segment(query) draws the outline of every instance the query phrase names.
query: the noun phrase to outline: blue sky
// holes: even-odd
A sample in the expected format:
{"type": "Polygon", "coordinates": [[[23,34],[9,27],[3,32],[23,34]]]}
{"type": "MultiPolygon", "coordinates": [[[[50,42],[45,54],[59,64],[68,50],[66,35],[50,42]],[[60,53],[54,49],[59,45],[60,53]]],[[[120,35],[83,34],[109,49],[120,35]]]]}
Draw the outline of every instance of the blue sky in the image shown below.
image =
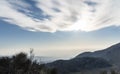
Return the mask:
{"type": "Polygon", "coordinates": [[[82,52],[87,51],[92,51],[102,49],[114,44],[118,43],[120,40],[120,29],[119,24],[120,26],[119,8],[120,5],[118,4],[119,0],[111,1],[113,0],[105,0],[107,1],[101,0],[102,1],[96,0],[75,0],[77,1],[71,0],[62,0],[64,1],[58,0],[44,0],[46,1],[38,0],[1,0],[0,3],[0,54],[3,55],[9,55],[17,53],[21,51],[23,51],[28,52],[30,48],[34,48],[34,52],[36,55],[43,56],[48,56],[65,57],[69,57],[74,56],[82,52]],[[112,14],[110,13],[112,10],[112,14]]]}

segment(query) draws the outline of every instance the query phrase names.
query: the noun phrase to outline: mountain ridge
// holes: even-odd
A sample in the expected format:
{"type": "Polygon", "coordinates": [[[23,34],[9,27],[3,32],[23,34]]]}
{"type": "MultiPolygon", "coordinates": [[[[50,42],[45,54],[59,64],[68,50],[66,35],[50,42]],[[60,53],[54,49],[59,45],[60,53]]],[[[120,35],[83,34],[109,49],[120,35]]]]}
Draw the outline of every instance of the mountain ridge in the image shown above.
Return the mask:
{"type": "Polygon", "coordinates": [[[60,73],[61,74],[70,74],[67,72],[71,72],[75,73],[73,72],[84,71],[84,70],[87,71],[85,70],[91,71],[92,69],[94,70],[98,69],[98,72],[101,68],[102,69],[106,68],[111,70],[112,69],[120,69],[120,43],[113,45],[105,49],[93,52],[86,52],[82,53],[75,57],[69,60],[58,60],[51,63],[48,63],[47,66],[50,67],[54,67],[58,69],[60,73]]]}
{"type": "Polygon", "coordinates": [[[74,58],[87,57],[89,56],[90,57],[97,57],[105,59],[111,63],[117,65],[119,65],[120,67],[120,62],[119,64],[120,60],[119,61],[120,57],[120,43],[113,45],[103,50],[101,50],[93,52],[87,52],[80,54],[74,58]]]}

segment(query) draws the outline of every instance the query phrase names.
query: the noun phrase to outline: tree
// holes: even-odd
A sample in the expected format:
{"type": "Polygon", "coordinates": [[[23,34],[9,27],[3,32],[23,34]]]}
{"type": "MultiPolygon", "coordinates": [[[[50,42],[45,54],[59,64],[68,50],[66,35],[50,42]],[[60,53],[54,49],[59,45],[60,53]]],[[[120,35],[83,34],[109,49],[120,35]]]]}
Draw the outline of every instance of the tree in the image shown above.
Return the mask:
{"type": "Polygon", "coordinates": [[[9,66],[11,59],[7,57],[4,57],[0,58],[0,74],[8,74],[9,73],[9,69],[10,67],[9,66]]]}
{"type": "Polygon", "coordinates": [[[10,59],[7,57],[3,57],[1,58],[0,59],[0,66],[4,67],[8,67],[9,63],[10,63],[10,59]]]}

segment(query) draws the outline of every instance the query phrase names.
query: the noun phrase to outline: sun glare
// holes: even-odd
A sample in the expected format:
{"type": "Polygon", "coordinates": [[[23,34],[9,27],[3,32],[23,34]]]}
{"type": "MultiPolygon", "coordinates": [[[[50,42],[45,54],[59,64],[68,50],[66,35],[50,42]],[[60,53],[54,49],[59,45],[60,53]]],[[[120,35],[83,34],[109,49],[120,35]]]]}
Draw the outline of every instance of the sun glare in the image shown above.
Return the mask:
{"type": "Polygon", "coordinates": [[[80,20],[78,21],[68,29],[70,30],[77,31],[81,30],[82,31],[89,31],[89,28],[90,22],[86,20],[80,20]]]}

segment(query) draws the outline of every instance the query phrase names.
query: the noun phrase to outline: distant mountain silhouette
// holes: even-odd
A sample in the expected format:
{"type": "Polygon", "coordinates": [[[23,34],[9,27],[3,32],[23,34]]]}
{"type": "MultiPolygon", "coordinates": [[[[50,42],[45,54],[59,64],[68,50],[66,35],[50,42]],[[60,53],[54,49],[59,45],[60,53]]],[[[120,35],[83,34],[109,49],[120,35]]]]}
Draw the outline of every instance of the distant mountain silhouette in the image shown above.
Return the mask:
{"type": "Polygon", "coordinates": [[[108,61],[116,66],[120,67],[120,43],[116,44],[110,47],[103,50],[92,52],[87,52],[80,54],[74,58],[89,57],[87,56],[92,57],[97,57],[98,58],[99,57],[104,59],[108,61]]]}

